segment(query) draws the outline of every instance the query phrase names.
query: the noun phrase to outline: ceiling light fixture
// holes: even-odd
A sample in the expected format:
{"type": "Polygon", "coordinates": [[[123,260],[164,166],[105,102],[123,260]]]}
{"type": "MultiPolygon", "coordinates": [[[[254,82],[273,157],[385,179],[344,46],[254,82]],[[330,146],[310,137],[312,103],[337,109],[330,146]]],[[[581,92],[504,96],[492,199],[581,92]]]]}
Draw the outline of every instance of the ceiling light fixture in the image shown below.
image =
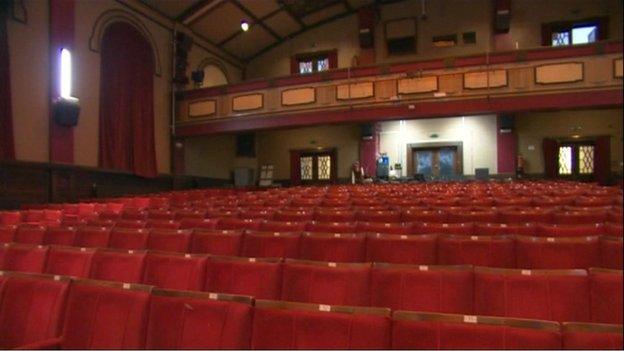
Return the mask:
{"type": "Polygon", "coordinates": [[[241,28],[244,32],[248,31],[249,27],[249,23],[245,20],[242,20],[241,23],[241,28]]]}

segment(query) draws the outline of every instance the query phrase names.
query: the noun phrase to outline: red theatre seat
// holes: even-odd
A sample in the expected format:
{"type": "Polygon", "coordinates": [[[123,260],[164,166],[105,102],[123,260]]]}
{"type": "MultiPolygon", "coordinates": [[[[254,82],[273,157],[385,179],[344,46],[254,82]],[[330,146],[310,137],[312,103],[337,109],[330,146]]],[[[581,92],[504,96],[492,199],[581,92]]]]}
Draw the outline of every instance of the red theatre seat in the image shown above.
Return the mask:
{"type": "Polygon", "coordinates": [[[553,222],[557,224],[588,224],[601,223],[607,220],[607,211],[567,211],[565,212],[555,212],[553,215],[553,222]]]}
{"type": "Polygon", "coordinates": [[[555,322],[467,315],[407,312],[403,311],[395,311],[393,317],[393,348],[398,349],[536,349],[561,349],[561,337],[559,333],[559,324],[555,322]]]}
{"type": "Polygon", "coordinates": [[[401,213],[397,211],[389,211],[391,210],[383,211],[368,211],[364,210],[356,212],[356,219],[359,221],[373,222],[392,223],[397,223],[401,222],[401,213]]]}
{"type": "Polygon", "coordinates": [[[623,258],[624,250],[623,246],[624,238],[619,237],[602,236],[600,239],[600,250],[601,262],[600,267],[606,268],[617,269],[622,269],[624,266],[624,260],[623,258]]]}
{"type": "Polygon", "coordinates": [[[146,349],[249,349],[251,336],[251,327],[253,311],[253,301],[250,297],[209,293],[153,289],[151,299],[146,349]]]}
{"type": "Polygon", "coordinates": [[[525,223],[529,222],[538,223],[552,223],[553,212],[552,210],[543,208],[533,208],[535,209],[527,208],[517,208],[515,209],[505,210],[501,210],[499,213],[500,218],[503,223],[525,223]]]}
{"type": "Polygon", "coordinates": [[[301,232],[305,230],[306,226],[306,222],[286,222],[272,221],[268,221],[261,224],[259,230],[262,231],[285,232],[301,232]]]}
{"type": "Polygon", "coordinates": [[[3,249],[4,253],[0,255],[0,270],[33,273],[42,273],[44,269],[48,251],[48,247],[44,246],[38,246],[30,245],[5,243],[3,249]]]}
{"type": "Polygon", "coordinates": [[[467,235],[473,235],[475,227],[473,223],[433,223],[430,222],[426,223],[415,223],[412,231],[416,234],[444,234],[467,235]]]}
{"type": "Polygon", "coordinates": [[[45,267],[45,273],[50,274],[63,275],[84,278],[89,277],[92,259],[96,249],[69,247],[54,247],[54,246],[49,249],[47,260],[45,267]]]}
{"type": "Polygon", "coordinates": [[[147,223],[146,221],[142,220],[117,220],[115,224],[115,228],[136,229],[141,229],[146,227],[147,223]]]}
{"type": "Polygon", "coordinates": [[[161,220],[167,221],[176,219],[176,213],[172,211],[164,210],[149,210],[148,213],[148,219],[153,220],[161,220]]]}
{"type": "Polygon", "coordinates": [[[19,211],[0,211],[0,225],[16,225],[22,222],[22,213],[19,211]]]}
{"type": "Polygon", "coordinates": [[[146,211],[134,208],[127,208],[122,211],[122,215],[121,218],[125,220],[139,220],[144,221],[148,219],[148,212],[146,211]]]}
{"type": "Polygon", "coordinates": [[[161,229],[152,229],[149,234],[147,244],[147,249],[152,250],[184,253],[189,252],[191,240],[192,230],[161,229]]]}
{"type": "Polygon", "coordinates": [[[413,228],[412,223],[392,223],[370,222],[358,222],[357,225],[356,232],[361,233],[380,233],[384,234],[407,235],[412,234],[413,228]]]}
{"type": "Polygon", "coordinates": [[[206,256],[176,253],[156,253],[150,252],[145,258],[145,265],[142,283],[168,289],[185,290],[202,290],[205,278],[206,264],[206,256]]]}
{"type": "Polygon", "coordinates": [[[368,306],[370,302],[370,263],[343,263],[285,260],[282,290],[282,300],[315,303],[360,306],[368,306]]]}
{"type": "Polygon", "coordinates": [[[448,214],[448,223],[456,223],[479,222],[486,222],[495,223],[499,221],[498,213],[494,211],[465,211],[460,212],[450,211],[448,214]]]}
{"type": "MultiPolygon", "coordinates": [[[[279,211],[274,214],[274,220],[282,222],[303,222],[312,221],[314,213],[310,210],[311,211],[279,211]]],[[[265,230],[264,227],[260,229],[265,230]]]]}
{"type": "Polygon", "coordinates": [[[145,252],[136,252],[132,250],[127,251],[121,250],[98,250],[94,255],[92,261],[92,265],[90,273],[90,278],[94,279],[107,280],[128,283],[140,283],[142,279],[144,268],[145,252]]]}
{"type": "Polygon", "coordinates": [[[8,243],[13,242],[14,235],[17,227],[14,225],[0,225],[0,243],[8,243]]]}
{"type": "Polygon", "coordinates": [[[110,248],[130,250],[142,250],[146,249],[148,240],[149,230],[148,229],[134,228],[121,228],[115,227],[112,231],[110,236],[109,245],[110,248]]]}
{"type": "Polygon", "coordinates": [[[148,220],[146,223],[146,228],[163,229],[179,229],[181,225],[182,224],[178,221],[172,220],[148,220]]]}
{"type": "Polygon", "coordinates": [[[600,248],[599,237],[595,236],[583,237],[572,237],[552,238],[536,237],[516,236],[516,248],[517,268],[540,269],[586,269],[592,267],[596,267],[600,265],[600,248]]]}
{"type": "Polygon", "coordinates": [[[272,299],[279,299],[280,295],[282,280],[282,270],[281,259],[266,258],[262,259],[254,258],[224,257],[213,256],[209,258],[207,263],[206,280],[204,287],[204,291],[232,294],[237,294],[253,296],[257,298],[272,299]]]}
{"type": "Polygon", "coordinates": [[[472,266],[427,266],[395,265],[374,263],[371,278],[371,306],[387,307],[396,310],[425,311],[451,313],[473,313],[473,277],[472,266]]]}
{"type": "Polygon", "coordinates": [[[475,313],[482,315],[487,315],[520,318],[528,318],[559,321],[577,321],[586,322],[590,320],[589,292],[589,284],[586,270],[527,270],[475,267],[475,313]]]}
{"type": "Polygon", "coordinates": [[[222,218],[217,225],[217,229],[228,230],[258,230],[262,221],[257,219],[248,219],[226,218],[222,218]]]}
{"type": "Polygon", "coordinates": [[[355,222],[355,214],[352,210],[347,210],[321,209],[317,209],[314,215],[314,220],[320,222],[355,222]]]}
{"type": "Polygon", "coordinates": [[[108,247],[109,240],[110,238],[111,228],[107,227],[83,227],[78,230],[74,243],[74,246],[83,247],[108,247]]]}
{"type": "Polygon", "coordinates": [[[12,273],[5,273],[5,280],[0,307],[0,348],[7,349],[21,347],[29,348],[28,345],[59,336],[61,331],[63,314],[71,279],[64,277],[58,277],[42,275],[31,275],[12,273]]]}
{"type": "Polygon", "coordinates": [[[607,223],[604,227],[605,234],[611,236],[620,237],[624,237],[624,228],[622,224],[620,223],[607,223]]]}
{"type": "Polygon", "coordinates": [[[436,249],[437,235],[433,234],[421,235],[403,235],[371,233],[367,237],[367,250],[366,262],[381,262],[399,264],[422,264],[427,265],[436,263],[436,249]]]}
{"type": "Polygon", "coordinates": [[[256,302],[253,322],[251,348],[256,349],[389,349],[391,344],[391,329],[390,310],[377,308],[334,306],[260,300],[256,302]]]}
{"type": "Polygon", "coordinates": [[[238,256],[242,242],[242,231],[238,230],[195,230],[191,238],[191,252],[194,253],[218,255],[238,256]]]}
{"type": "Polygon", "coordinates": [[[209,230],[212,229],[216,229],[217,224],[219,221],[219,219],[214,219],[192,218],[184,218],[180,220],[180,229],[205,229],[209,230]]]}
{"type": "Polygon", "coordinates": [[[250,231],[245,234],[243,242],[242,255],[248,257],[273,257],[298,258],[299,254],[299,248],[301,236],[300,232],[258,232],[250,231]]]}
{"type": "Polygon", "coordinates": [[[546,237],[554,237],[591,236],[602,235],[604,232],[604,226],[601,224],[569,224],[550,224],[552,225],[544,224],[540,224],[536,233],[536,235],[546,237]]]}
{"type": "Polygon", "coordinates": [[[344,233],[311,233],[307,232],[302,235],[300,246],[299,258],[307,260],[339,262],[364,262],[366,258],[366,234],[344,233]]]}
{"type": "Polygon", "coordinates": [[[13,241],[17,243],[37,245],[43,244],[44,238],[46,231],[46,227],[41,225],[22,224],[17,227],[13,240],[13,241]]]}
{"type": "Polygon", "coordinates": [[[240,214],[240,218],[243,219],[253,219],[268,220],[272,220],[274,215],[274,211],[270,210],[253,210],[247,209],[249,210],[242,211],[240,214]]]}
{"type": "Polygon", "coordinates": [[[510,224],[502,223],[475,223],[475,227],[474,232],[475,235],[519,235],[534,236],[537,230],[536,226],[532,223],[514,223],[510,224]]]}
{"type": "Polygon", "coordinates": [[[36,344],[33,348],[50,349],[140,349],[145,347],[145,343],[151,287],[141,285],[85,280],[78,280],[73,283],[69,294],[64,325],[61,338],[50,340],[36,344]]]}
{"type": "Polygon", "coordinates": [[[467,264],[479,266],[510,268],[514,268],[516,264],[515,249],[515,242],[512,236],[476,236],[454,235],[441,235],[438,239],[438,263],[445,265],[467,264]]]}
{"type": "Polygon", "coordinates": [[[43,239],[43,243],[46,245],[59,245],[70,246],[74,244],[77,232],[77,228],[73,227],[48,227],[43,239]]]}
{"type": "Polygon", "coordinates": [[[311,232],[330,233],[355,233],[357,225],[355,222],[351,223],[345,222],[311,222],[306,225],[306,230],[311,232]]]}
{"type": "Polygon", "coordinates": [[[587,323],[571,323],[562,323],[562,343],[563,349],[579,350],[586,349],[594,349],[598,350],[613,349],[621,350],[624,348],[623,335],[623,330],[622,325],[599,324],[587,323]]]}
{"type": "Polygon", "coordinates": [[[624,294],[623,289],[623,275],[622,270],[599,269],[593,268],[589,270],[591,305],[591,317],[592,322],[598,323],[623,324],[623,298],[624,294]]]}

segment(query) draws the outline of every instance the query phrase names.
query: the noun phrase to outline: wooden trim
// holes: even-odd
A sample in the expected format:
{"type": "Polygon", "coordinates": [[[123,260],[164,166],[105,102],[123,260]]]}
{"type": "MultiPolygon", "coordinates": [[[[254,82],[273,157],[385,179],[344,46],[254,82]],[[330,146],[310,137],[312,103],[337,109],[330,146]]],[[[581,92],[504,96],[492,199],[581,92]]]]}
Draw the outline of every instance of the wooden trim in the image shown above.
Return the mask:
{"type": "Polygon", "coordinates": [[[422,265],[400,264],[393,264],[389,263],[373,262],[373,269],[396,269],[405,270],[428,271],[473,271],[473,266],[469,265],[422,265]]]}
{"type": "Polygon", "coordinates": [[[334,89],[336,90],[335,95],[337,101],[345,101],[360,100],[367,99],[375,97],[375,86],[374,81],[361,81],[359,82],[347,82],[343,84],[341,84],[333,85],[334,89]],[[371,84],[372,91],[371,95],[362,96],[358,97],[351,97],[351,93],[350,95],[352,85],[364,84],[367,83],[371,84]],[[349,97],[345,98],[340,98],[338,94],[339,89],[343,86],[347,86],[347,89],[349,89],[349,97]]]}
{"type": "Polygon", "coordinates": [[[234,230],[230,229],[228,230],[214,229],[198,228],[193,230],[193,235],[220,236],[234,236],[241,235],[243,234],[243,230],[234,230]]]}
{"type": "Polygon", "coordinates": [[[581,82],[585,80],[585,71],[584,62],[575,61],[573,62],[564,62],[544,64],[533,66],[534,76],[534,84],[539,85],[546,85],[563,84],[567,84],[581,82]],[[566,64],[581,64],[581,78],[576,80],[568,81],[562,81],[549,83],[543,82],[538,81],[537,72],[539,68],[544,67],[561,65],[566,64]]]}
{"type": "Polygon", "coordinates": [[[588,274],[586,270],[582,269],[519,269],[511,268],[513,269],[504,268],[484,267],[478,266],[474,268],[475,274],[487,274],[510,275],[535,275],[542,276],[546,275],[573,276],[587,276],[588,274]]]}
{"type": "Polygon", "coordinates": [[[265,300],[256,300],[255,308],[272,309],[295,310],[315,312],[328,313],[360,314],[364,314],[385,317],[391,317],[391,310],[387,308],[367,307],[342,306],[334,305],[312,304],[308,303],[266,300],[265,300]]]}
{"type": "Polygon", "coordinates": [[[426,75],[428,76],[410,77],[398,78],[395,80],[397,95],[412,95],[423,94],[434,93],[439,91],[439,79],[440,75],[426,75]],[[430,78],[431,77],[435,77],[436,81],[436,87],[435,89],[419,92],[401,92],[400,87],[400,81],[408,79],[430,78]]]}
{"type": "Polygon", "coordinates": [[[150,293],[154,288],[154,286],[141,284],[129,283],[124,283],[112,281],[99,280],[89,279],[84,279],[75,279],[72,284],[83,285],[98,286],[102,287],[135,291],[140,291],[150,293]]]}
{"type": "Polygon", "coordinates": [[[307,260],[293,259],[287,258],[284,262],[288,265],[295,265],[312,266],[334,268],[371,268],[373,264],[369,263],[354,263],[332,262],[327,262],[307,260]]]}
{"type": "Polygon", "coordinates": [[[280,92],[280,102],[281,106],[287,106],[285,107],[296,106],[313,104],[317,102],[317,94],[316,87],[310,86],[301,86],[303,87],[285,89],[280,92]],[[314,97],[312,101],[310,101],[302,103],[296,103],[284,104],[284,93],[290,91],[298,90],[302,90],[305,89],[312,89],[314,92],[314,97]]]}
{"type": "Polygon", "coordinates": [[[592,267],[593,268],[589,268],[588,271],[590,274],[595,273],[612,274],[623,275],[624,273],[624,271],[623,270],[613,269],[604,268],[592,267]]]}
{"type": "Polygon", "coordinates": [[[257,263],[273,263],[278,264],[282,262],[282,258],[265,257],[261,258],[231,256],[213,255],[209,255],[209,260],[220,261],[238,262],[257,263]]]}
{"type": "Polygon", "coordinates": [[[264,108],[264,93],[253,93],[249,94],[244,94],[230,97],[231,103],[231,107],[232,111],[237,112],[243,112],[259,110],[264,108]],[[234,106],[235,100],[242,97],[253,96],[257,96],[259,95],[261,99],[261,105],[258,107],[246,109],[235,109],[234,106]]]}
{"type": "Polygon", "coordinates": [[[616,73],[617,69],[616,70],[617,65],[617,61],[618,61],[622,62],[623,58],[621,57],[613,60],[613,78],[618,79],[623,79],[623,77],[622,75],[618,76],[616,73]]]}
{"type": "Polygon", "coordinates": [[[623,325],[613,324],[592,323],[570,322],[562,322],[562,332],[589,332],[612,333],[616,333],[623,334],[623,325]]]}
{"type": "Polygon", "coordinates": [[[592,236],[570,237],[541,237],[521,235],[515,235],[517,241],[529,242],[552,243],[575,243],[598,242],[601,236],[598,235],[592,236]]]}
{"type": "Polygon", "coordinates": [[[253,306],[254,300],[252,296],[216,293],[209,292],[191,291],[172,290],[170,289],[154,288],[151,293],[156,296],[183,298],[204,299],[208,300],[225,301],[241,303],[253,306]]]}
{"type": "Polygon", "coordinates": [[[202,100],[197,100],[189,101],[187,105],[188,113],[188,118],[190,119],[203,118],[213,116],[217,114],[218,108],[218,101],[215,99],[204,99],[202,100]],[[204,102],[213,102],[214,104],[214,112],[206,114],[197,115],[191,114],[191,106],[194,104],[202,103],[204,102]]]}
{"type": "MultiPolygon", "coordinates": [[[[469,71],[463,73],[462,83],[463,85],[463,89],[468,90],[473,90],[492,89],[496,89],[509,87],[509,74],[508,69],[504,68],[494,68],[489,70],[469,71]],[[487,87],[466,87],[466,74],[477,73],[485,73],[489,76],[489,74],[489,72],[494,72],[497,71],[505,71],[505,84],[503,85],[490,86],[489,82],[487,87]]],[[[488,81],[489,81],[489,78],[488,76],[488,81]]]]}
{"type": "Polygon", "coordinates": [[[395,311],[393,314],[393,320],[412,321],[417,321],[428,322],[426,321],[438,322],[476,324],[480,324],[500,326],[555,331],[559,332],[559,323],[550,321],[529,319],[513,318],[498,317],[474,315],[466,315],[437,313],[415,312],[403,311],[395,311]]]}
{"type": "Polygon", "coordinates": [[[73,278],[69,276],[49,274],[39,273],[33,273],[10,271],[4,271],[0,270],[0,277],[15,277],[23,279],[44,280],[51,280],[61,282],[69,282],[73,280],[73,278]]]}
{"type": "Polygon", "coordinates": [[[289,232],[267,231],[257,231],[249,230],[247,231],[246,231],[245,235],[257,237],[291,237],[289,238],[296,237],[300,237],[302,233],[298,232],[289,232]]]}
{"type": "Polygon", "coordinates": [[[439,234],[410,234],[402,235],[382,233],[366,233],[368,238],[373,238],[392,239],[398,241],[418,241],[437,238],[439,234]]]}
{"type": "Polygon", "coordinates": [[[439,240],[449,239],[454,240],[461,240],[467,242],[479,241],[481,242],[504,241],[510,241],[510,242],[515,240],[513,235],[468,235],[446,234],[440,234],[439,240]]]}
{"type": "MultiPolygon", "coordinates": [[[[302,236],[306,237],[319,238],[327,238],[348,239],[362,239],[366,237],[366,233],[342,233],[322,232],[302,232],[302,236]]],[[[322,224],[328,224],[327,222],[322,224]]],[[[342,224],[344,223],[339,223],[342,224]]]]}

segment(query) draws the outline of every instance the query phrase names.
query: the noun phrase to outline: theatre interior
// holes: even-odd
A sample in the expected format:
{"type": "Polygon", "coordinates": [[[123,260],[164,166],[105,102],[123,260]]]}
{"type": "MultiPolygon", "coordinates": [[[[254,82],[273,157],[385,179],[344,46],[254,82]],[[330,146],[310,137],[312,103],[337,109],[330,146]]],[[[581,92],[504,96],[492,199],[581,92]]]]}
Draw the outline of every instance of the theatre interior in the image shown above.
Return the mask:
{"type": "Polygon", "coordinates": [[[623,0],[0,0],[0,349],[623,349],[623,0]]]}

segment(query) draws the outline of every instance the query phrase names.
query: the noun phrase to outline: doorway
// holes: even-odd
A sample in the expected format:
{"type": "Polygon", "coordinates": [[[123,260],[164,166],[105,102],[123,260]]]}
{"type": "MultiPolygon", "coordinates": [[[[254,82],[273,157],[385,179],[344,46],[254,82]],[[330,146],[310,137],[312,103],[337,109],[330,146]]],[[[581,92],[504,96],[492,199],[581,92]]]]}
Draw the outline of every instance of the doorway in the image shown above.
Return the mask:
{"type": "Polygon", "coordinates": [[[408,166],[408,175],[413,176],[418,174],[423,176],[427,180],[451,180],[456,179],[463,174],[462,167],[462,150],[461,143],[455,143],[453,144],[436,145],[424,144],[412,144],[408,145],[408,166]]]}
{"type": "Polygon", "coordinates": [[[312,150],[295,150],[291,151],[296,155],[296,161],[291,164],[291,173],[297,173],[300,183],[306,185],[335,183],[337,170],[336,149],[314,149],[312,150]]]}

